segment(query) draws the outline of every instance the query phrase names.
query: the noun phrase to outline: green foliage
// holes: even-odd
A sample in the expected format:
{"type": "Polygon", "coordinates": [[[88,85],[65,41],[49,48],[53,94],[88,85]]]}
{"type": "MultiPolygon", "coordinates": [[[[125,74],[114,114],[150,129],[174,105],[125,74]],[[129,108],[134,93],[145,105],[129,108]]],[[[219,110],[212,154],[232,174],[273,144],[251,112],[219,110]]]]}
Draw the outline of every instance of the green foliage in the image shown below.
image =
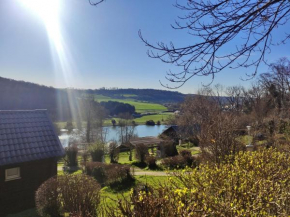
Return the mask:
{"type": "Polygon", "coordinates": [[[153,120],[149,120],[145,122],[146,125],[153,126],[155,125],[155,122],[153,120]]]}
{"type": "Polygon", "coordinates": [[[109,216],[149,216],[163,217],[184,216],[289,216],[290,212],[290,197],[289,193],[290,189],[290,156],[272,149],[253,152],[240,152],[233,158],[229,157],[230,160],[216,165],[210,164],[201,164],[198,169],[186,169],[175,173],[175,178],[169,178],[168,183],[155,188],[153,192],[147,192],[141,191],[137,194],[131,194],[131,197],[120,202],[115,210],[106,210],[109,216]]]}
{"type": "Polygon", "coordinates": [[[116,124],[116,120],[114,119],[112,119],[111,122],[114,127],[116,124]]]}
{"type": "Polygon", "coordinates": [[[68,213],[72,216],[83,216],[92,217],[97,215],[97,209],[100,202],[100,185],[92,178],[88,176],[84,175],[62,175],[64,176],[54,177],[48,180],[40,186],[36,193],[36,205],[39,215],[44,216],[49,216],[53,217],[58,216],[62,216],[66,213],[68,213]]]}

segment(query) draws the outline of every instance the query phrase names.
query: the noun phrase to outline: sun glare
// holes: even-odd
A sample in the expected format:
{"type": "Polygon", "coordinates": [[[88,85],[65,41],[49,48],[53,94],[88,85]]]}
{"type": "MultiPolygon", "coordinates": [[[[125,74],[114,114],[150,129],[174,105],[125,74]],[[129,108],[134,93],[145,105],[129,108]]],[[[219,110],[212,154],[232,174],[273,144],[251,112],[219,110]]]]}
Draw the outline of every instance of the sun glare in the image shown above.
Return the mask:
{"type": "Polygon", "coordinates": [[[53,21],[58,18],[59,6],[59,0],[20,0],[20,2],[32,12],[37,14],[38,16],[42,18],[45,23],[50,23],[53,21]]]}
{"type": "Polygon", "coordinates": [[[54,44],[54,45],[57,50],[61,49],[61,44],[60,46],[61,40],[60,28],[59,23],[59,0],[20,0],[21,3],[33,13],[34,13],[39,17],[42,19],[47,30],[48,35],[54,44]]]}
{"type": "MultiPolygon", "coordinates": [[[[68,87],[72,86],[72,82],[74,79],[73,73],[76,69],[73,59],[70,54],[69,48],[66,44],[62,34],[61,27],[59,19],[60,7],[60,0],[19,0],[24,6],[26,8],[32,13],[39,17],[42,21],[45,26],[51,47],[51,54],[54,62],[56,77],[59,81],[61,79],[66,85],[68,87]]],[[[75,111],[75,106],[71,105],[72,115],[76,115],[80,111],[75,111]]],[[[61,104],[61,98],[58,103],[61,104]]],[[[71,104],[73,103],[69,98],[71,104]]]]}

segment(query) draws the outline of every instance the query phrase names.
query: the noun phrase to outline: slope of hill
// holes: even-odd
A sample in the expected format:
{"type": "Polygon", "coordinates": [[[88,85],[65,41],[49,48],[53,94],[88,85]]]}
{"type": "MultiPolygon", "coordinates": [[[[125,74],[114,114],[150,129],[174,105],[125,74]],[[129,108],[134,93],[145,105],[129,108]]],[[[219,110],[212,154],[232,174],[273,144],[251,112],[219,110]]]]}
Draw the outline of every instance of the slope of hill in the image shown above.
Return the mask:
{"type": "Polygon", "coordinates": [[[66,89],[59,89],[36,84],[30,82],[20,81],[0,77],[0,110],[16,110],[39,109],[48,109],[49,113],[53,120],[64,121],[71,119],[71,106],[75,106],[80,96],[84,94],[94,94],[97,101],[117,101],[131,104],[135,106],[137,112],[143,113],[144,112],[155,112],[168,110],[167,108],[160,104],[165,103],[173,103],[180,102],[184,99],[185,95],[177,92],[149,89],[104,89],[88,90],[66,89]]]}
{"type": "Polygon", "coordinates": [[[103,88],[101,89],[91,90],[87,90],[88,93],[94,94],[101,95],[108,98],[121,99],[119,100],[125,99],[129,99],[139,101],[149,102],[156,103],[175,103],[182,102],[184,99],[186,95],[176,91],[159,90],[153,89],[131,89],[133,88],[125,89],[107,89],[103,88]]]}
{"type": "MultiPolygon", "coordinates": [[[[43,109],[47,109],[50,115],[53,120],[67,120],[71,118],[71,114],[69,100],[68,90],[57,89],[52,87],[49,87],[28,82],[14,80],[0,77],[0,110],[22,110],[43,109]]],[[[73,93],[76,94],[77,92],[73,93]]]]}

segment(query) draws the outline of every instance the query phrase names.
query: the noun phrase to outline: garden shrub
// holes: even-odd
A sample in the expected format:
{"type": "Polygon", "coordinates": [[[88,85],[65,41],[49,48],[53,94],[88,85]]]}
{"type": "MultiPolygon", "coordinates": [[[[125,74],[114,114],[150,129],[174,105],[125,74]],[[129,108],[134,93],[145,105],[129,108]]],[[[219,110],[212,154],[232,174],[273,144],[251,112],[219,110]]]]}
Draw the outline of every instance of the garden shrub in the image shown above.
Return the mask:
{"type": "Polygon", "coordinates": [[[177,156],[165,158],[161,160],[161,165],[166,168],[169,169],[178,169],[185,168],[187,164],[186,160],[183,156],[179,155],[177,155],[177,156]]]}
{"type": "Polygon", "coordinates": [[[105,168],[104,164],[100,162],[90,162],[86,164],[86,171],[87,175],[89,175],[95,178],[100,184],[104,184],[105,183],[107,179],[106,175],[105,168]]]}
{"type": "Polygon", "coordinates": [[[147,164],[150,169],[154,169],[157,168],[156,160],[157,160],[155,156],[147,156],[146,158],[146,162],[147,164]]]}
{"type": "Polygon", "coordinates": [[[78,151],[78,147],[76,145],[72,145],[72,146],[67,147],[65,150],[66,155],[65,158],[66,165],[69,166],[73,167],[78,166],[78,161],[77,157],[78,151]]]}
{"type": "Polygon", "coordinates": [[[59,187],[61,190],[61,194],[63,203],[63,207],[66,212],[74,214],[81,214],[81,216],[92,216],[92,217],[97,215],[97,209],[100,202],[100,192],[101,188],[99,184],[92,177],[85,175],[69,175],[63,176],[58,177],[59,187]]]}
{"type": "Polygon", "coordinates": [[[184,150],[186,149],[182,150],[179,152],[180,155],[184,157],[187,156],[192,156],[191,151],[189,150],[184,150]]]}
{"type": "Polygon", "coordinates": [[[162,144],[163,148],[163,150],[165,157],[170,157],[178,155],[178,151],[177,151],[175,143],[174,145],[173,142],[169,141],[168,141],[166,142],[165,142],[162,144]]]}
{"type": "Polygon", "coordinates": [[[290,159],[288,155],[271,148],[253,152],[240,152],[235,154],[234,158],[230,156],[224,161],[218,164],[200,164],[199,169],[187,169],[175,172],[173,177],[169,177],[165,185],[155,187],[154,192],[139,191],[137,195],[132,193],[130,198],[120,201],[116,209],[106,209],[108,216],[134,216],[138,217],[145,216],[171,217],[176,216],[290,216],[290,159]]]}
{"type": "Polygon", "coordinates": [[[90,153],[92,158],[92,161],[97,162],[102,162],[104,157],[104,144],[101,144],[98,143],[94,144],[90,147],[89,148],[90,153]]]}
{"type": "Polygon", "coordinates": [[[124,180],[129,180],[133,179],[133,176],[131,175],[130,166],[117,164],[108,164],[97,162],[91,162],[86,164],[86,171],[87,175],[93,176],[100,184],[105,185],[111,184],[116,182],[120,182],[124,180]]]}
{"type": "Polygon", "coordinates": [[[36,192],[35,199],[36,209],[38,213],[40,216],[53,217],[60,217],[62,212],[62,208],[60,199],[58,186],[58,182],[56,178],[50,178],[44,183],[40,186],[36,192]]]}
{"type": "Polygon", "coordinates": [[[153,120],[149,120],[145,122],[146,125],[153,126],[155,125],[155,122],[153,120]]]}
{"type": "Polygon", "coordinates": [[[195,157],[193,157],[191,151],[189,150],[181,150],[179,154],[183,157],[185,161],[187,166],[190,167],[196,167],[197,165],[197,163],[195,157]]]}
{"type": "Polygon", "coordinates": [[[54,177],[48,180],[40,186],[36,193],[36,208],[40,216],[49,216],[53,217],[58,216],[62,216],[66,213],[70,213],[71,216],[88,216],[88,217],[97,215],[97,209],[100,202],[100,186],[96,180],[89,176],[83,175],[62,175],[64,176],[54,177]]]}
{"type": "Polygon", "coordinates": [[[148,146],[144,144],[139,144],[137,145],[136,146],[135,151],[135,155],[136,159],[137,159],[142,163],[144,163],[146,158],[147,155],[148,157],[148,146]]]}

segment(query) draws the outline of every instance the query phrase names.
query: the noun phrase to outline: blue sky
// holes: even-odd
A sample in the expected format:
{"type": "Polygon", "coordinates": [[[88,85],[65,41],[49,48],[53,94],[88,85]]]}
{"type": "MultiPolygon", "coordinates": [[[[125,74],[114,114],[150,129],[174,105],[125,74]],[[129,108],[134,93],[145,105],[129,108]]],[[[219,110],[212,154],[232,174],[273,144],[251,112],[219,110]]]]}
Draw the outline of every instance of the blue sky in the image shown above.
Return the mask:
{"type": "MultiPolygon", "coordinates": [[[[144,36],[151,42],[163,41],[167,42],[172,41],[181,44],[189,44],[193,42],[193,38],[181,31],[173,30],[170,26],[181,12],[171,5],[176,1],[166,0],[108,0],[97,7],[91,6],[87,0],[59,0],[60,4],[58,15],[59,26],[61,31],[63,51],[61,57],[64,64],[61,64],[55,50],[54,45],[47,33],[45,22],[35,13],[23,4],[22,0],[0,0],[0,76],[14,79],[27,81],[57,87],[95,88],[106,87],[133,88],[146,88],[165,89],[160,85],[159,80],[166,84],[165,75],[168,70],[176,70],[174,66],[163,63],[159,60],[148,58],[146,54],[147,49],[138,36],[138,30],[141,29],[144,36]]],[[[244,77],[245,69],[232,70],[228,69],[216,76],[215,83],[220,83],[224,85],[234,85],[239,84],[247,86],[251,82],[244,82],[239,78],[244,77]]],[[[198,88],[210,81],[208,77],[198,77],[190,80],[184,86],[177,90],[184,93],[195,93],[198,88]]],[[[269,61],[274,61],[283,56],[289,56],[289,42],[288,45],[273,48],[271,54],[267,55],[269,61]]],[[[285,27],[276,32],[276,37],[280,37],[290,26],[289,22],[285,27]]],[[[265,72],[268,67],[262,66],[259,72],[265,72]]]]}

